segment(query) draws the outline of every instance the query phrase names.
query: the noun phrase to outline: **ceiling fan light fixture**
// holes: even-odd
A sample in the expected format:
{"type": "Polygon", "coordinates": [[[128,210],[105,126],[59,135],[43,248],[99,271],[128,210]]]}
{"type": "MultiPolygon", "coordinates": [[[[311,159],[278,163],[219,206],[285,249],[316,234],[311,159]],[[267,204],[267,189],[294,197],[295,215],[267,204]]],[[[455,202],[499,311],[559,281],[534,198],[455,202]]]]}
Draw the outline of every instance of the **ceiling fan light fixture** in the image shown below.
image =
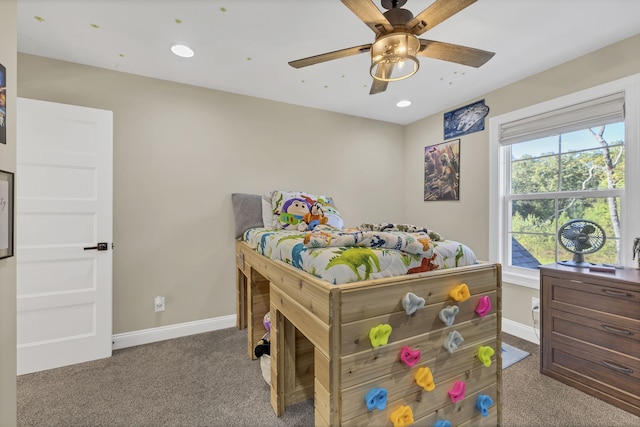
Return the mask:
{"type": "Polygon", "coordinates": [[[417,72],[419,68],[419,62],[416,56],[420,48],[420,43],[418,39],[415,35],[404,32],[397,32],[384,35],[378,38],[371,47],[371,61],[370,74],[374,79],[387,82],[403,80],[411,76],[417,72]]]}

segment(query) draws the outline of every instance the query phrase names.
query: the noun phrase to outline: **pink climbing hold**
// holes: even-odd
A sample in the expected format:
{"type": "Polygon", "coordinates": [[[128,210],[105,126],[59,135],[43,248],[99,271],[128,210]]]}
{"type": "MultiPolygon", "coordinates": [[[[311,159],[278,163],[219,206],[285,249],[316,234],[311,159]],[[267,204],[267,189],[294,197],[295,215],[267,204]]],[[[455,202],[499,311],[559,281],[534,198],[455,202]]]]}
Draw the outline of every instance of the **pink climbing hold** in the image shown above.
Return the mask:
{"type": "Polygon", "coordinates": [[[466,386],[465,382],[461,381],[457,381],[452,388],[448,393],[450,397],[452,403],[455,403],[463,399],[465,394],[466,386]]]}
{"type": "Polygon", "coordinates": [[[400,358],[405,364],[411,368],[419,362],[421,355],[421,351],[418,349],[414,350],[407,346],[403,346],[400,354],[400,358]]]}
{"type": "Polygon", "coordinates": [[[491,310],[492,306],[491,307],[491,302],[489,296],[484,295],[486,296],[483,296],[479,299],[478,304],[475,310],[475,311],[480,317],[484,318],[491,310]]]}

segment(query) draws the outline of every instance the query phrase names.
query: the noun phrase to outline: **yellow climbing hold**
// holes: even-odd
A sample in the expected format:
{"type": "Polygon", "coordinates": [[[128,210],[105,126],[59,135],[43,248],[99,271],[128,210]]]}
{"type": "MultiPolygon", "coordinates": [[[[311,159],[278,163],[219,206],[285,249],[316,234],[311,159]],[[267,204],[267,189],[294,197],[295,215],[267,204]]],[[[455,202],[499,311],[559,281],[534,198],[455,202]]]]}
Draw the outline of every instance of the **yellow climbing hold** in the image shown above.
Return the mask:
{"type": "Polygon", "coordinates": [[[451,298],[452,298],[456,301],[461,302],[465,301],[471,297],[470,292],[467,285],[464,283],[462,283],[451,290],[449,294],[451,298]]]}
{"type": "Polygon", "coordinates": [[[416,373],[414,378],[417,384],[422,387],[427,391],[431,391],[435,389],[435,385],[432,374],[431,370],[427,367],[420,367],[416,373]]]}
{"type": "Polygon", "coordinates": [[[408,426],[414,423],[412,411],[409,406],[403,405],[391,413],[390,417],[390,421],[393,423],[394,427],[403,427],[408,426]]]}

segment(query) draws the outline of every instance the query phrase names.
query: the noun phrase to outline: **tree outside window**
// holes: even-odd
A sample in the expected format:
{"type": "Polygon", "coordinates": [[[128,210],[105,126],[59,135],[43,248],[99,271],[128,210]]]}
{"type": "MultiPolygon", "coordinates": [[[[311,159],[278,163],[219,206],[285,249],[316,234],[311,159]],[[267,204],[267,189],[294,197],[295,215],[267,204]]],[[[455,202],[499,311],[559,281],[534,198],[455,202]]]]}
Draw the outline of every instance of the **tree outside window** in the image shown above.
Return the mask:
{"type": "Polygon", "coordinates": [[[557,242],[557,230],[567,221],[579,218],[594,221],[604,229],[607,237],[604,248],[587,256],[588,262],[616,264],[620,262],[620,201],[625,185],[625,122],[617,122],[522,142],[508,146],[510,157],[509,193],[506,197],[508,201],[511,240],[512,244],[509,264],[516,267],[536,268],[536,264],[546,264],[573,258],[573,254],[568,252],[557,242]]]}

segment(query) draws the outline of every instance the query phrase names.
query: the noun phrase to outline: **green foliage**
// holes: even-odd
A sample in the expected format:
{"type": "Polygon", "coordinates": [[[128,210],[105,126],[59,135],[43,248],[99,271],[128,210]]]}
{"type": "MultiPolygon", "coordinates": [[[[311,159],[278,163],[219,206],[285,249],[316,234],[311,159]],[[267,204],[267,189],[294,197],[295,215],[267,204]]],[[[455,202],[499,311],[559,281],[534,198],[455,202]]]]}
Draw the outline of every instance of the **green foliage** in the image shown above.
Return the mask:
{"type": "MultiPolygon", "coordinates": [[[[596,148],[557,154],[551,153],[540,154],[536,156],[524,155],[511,163],[512,195],[523,195],[512,202],[511,229],[516,240],[543,264],[571,258],[572,254],[567,252],[560,246],[556,247],[556,232],[561,225],[572,219],[581,218],[591,220],[602,226],[607,236],[607,241],[603,249],[587,256],[590,262],[602,262],[617,263],[616,238],[613,223],[619,219],[612,215],[607,197],[575,198],[562,197],[563,191],[595,190],[624,188],[625,154],[623,142],[608,144],[604,141],[596,148]],[[551,193],[547,199],[537,199],[526,196],[541,193],[551,193]]],[[[619,213],[620,199],[614,199],[614,203],[619,213]]]]}

